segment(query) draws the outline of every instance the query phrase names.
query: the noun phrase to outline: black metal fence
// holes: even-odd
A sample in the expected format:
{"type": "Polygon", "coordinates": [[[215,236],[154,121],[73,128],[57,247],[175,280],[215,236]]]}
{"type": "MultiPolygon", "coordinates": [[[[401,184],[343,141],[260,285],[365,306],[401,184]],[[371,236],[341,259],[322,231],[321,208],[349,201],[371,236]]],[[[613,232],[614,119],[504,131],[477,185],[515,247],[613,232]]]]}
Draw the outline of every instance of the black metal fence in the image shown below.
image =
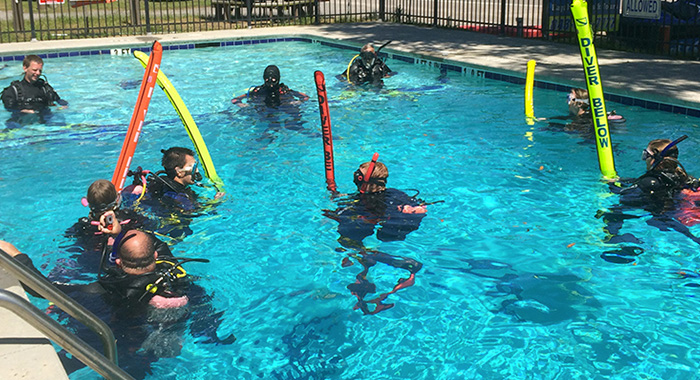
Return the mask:
{"type": "MultiPolygon", "coordinates": [[[[39,40],[52,40],[161,33],[173,33],[285,25],[324,24],[381,20],[389,22],[465,30],[526,38],[534,38],[576,43],[576,36],[570,11],[570,0],[188,0],[184,1],[150,0],[0,0],[0,43],[39,40]]],[[[588,7],[598,47],[634,51],[692,59],[700,58],[700,0],[589,0],[588,7]]]]}

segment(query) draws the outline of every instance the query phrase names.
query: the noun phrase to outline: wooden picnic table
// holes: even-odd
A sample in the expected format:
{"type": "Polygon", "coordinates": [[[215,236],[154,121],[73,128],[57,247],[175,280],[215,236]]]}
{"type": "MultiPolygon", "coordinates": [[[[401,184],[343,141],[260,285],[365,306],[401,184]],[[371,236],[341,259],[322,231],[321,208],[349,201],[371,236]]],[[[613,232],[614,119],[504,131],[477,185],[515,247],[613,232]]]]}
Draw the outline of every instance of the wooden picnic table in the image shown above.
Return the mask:
{"type": "MultiPolygon", "coordinates": [[[[269,19],[275,16],[274,11],[276,10],[276,16],[283,18],[286,10],[289,10],[291,15],[295,17],[313,16],[315,8],[316,0],[293,0],[289,1],[285,0],[251,0],[251,13],[257,9],[262,11],[262,16],[266,18],[269,9],[269,19]]],[[[247,9],[246,1],[238,0],[211,0],[214,11],[214,16],[216,20],[235,21],[241,19],[241,9],[247,9]],[[232,19],[232,12],[236,16],[232,19]]]]}

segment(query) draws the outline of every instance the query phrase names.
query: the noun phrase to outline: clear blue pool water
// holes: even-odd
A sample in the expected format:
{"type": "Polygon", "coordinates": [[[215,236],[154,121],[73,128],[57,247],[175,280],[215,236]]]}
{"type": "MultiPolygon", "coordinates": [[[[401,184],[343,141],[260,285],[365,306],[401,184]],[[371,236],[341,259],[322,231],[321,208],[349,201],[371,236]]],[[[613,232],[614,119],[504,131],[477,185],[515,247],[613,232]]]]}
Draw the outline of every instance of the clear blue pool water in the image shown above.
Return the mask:
{"type": "MultiPolygon", "coordinates": [[[[388,60],[390,67],[401,74],[386,80],[387,92],[350,91],[333,76],[345,69],[353,52],[301,42],[164,52],[162,67],[185,101],[203,135],[228,194],[215,213],[193,219],[194,233],[172,247],[177,256],[206,257],[213,262],[188,266],[212,297],[215,310],[225,310],[219,336],[234,332],[239,340],[232,345],[211,345],[184,333],[181,355],[154,362],[149,379],[685,379],[698,378],[697,322],[700,318],[697,281],[680,278],[677,271],[698,271],[698,246],[676,231],[663,232],[646,224],[645,211],[635,213],[643,218],[626,221],[622,232],[636,235],[644,252],[626,265],[601,259],[601,254],[633,245],[605,243],[604,223],[594,215],[618,202],[600,180],[594,145],[580,136],[524,122],[522,86],[452,73],[442,83],[436,68],[388,60]],[[356,299],[345,286],[354,282],[361,266],[342,267],[336,222],[323,216],[321,210],[336,208],[325,187],[318,106],[315,100],[314,69],[326,72],[334,138],[336,178],[340,192],[352,191],[352,173],[376,151],[390,170],[389,187],[420,190],[421,199],[445,202],[431,205],[419,228],[399,243],[365,239],[368,247],[423,263],[414,285],[387,297],[393,308],[368,317],[353,309],[356,299]],[[267,64],[279,65],[284,83],[313,97],[300,107],[301,118],[237,109],[229,100],[262,80],[262,71],[267,64]]],[[[130,55],[46,59],[45,75],[71,107],[56,112],[47,125],[35,124],[0,133],[4,164],[0,173],[0,238],[13,242],[48,273],[68,257],[63,231],[88,212],[79,203],[93,179],[111,179],[139,88],[126,83],[142,78],[143,68],[130,55]]],[[[607,102],[628,120],[612,134],[618,174],[634,178],[643,171],[640,153],[650,138],[691,137],[680,145],[682,163],[691,174],[700,175],[696,119],[607,102]]],[[[158,169],[161,149],[176,145],[192,146],[181,123],[164,94],[157,88],[135,156],[135,165],[158,169]]],[[[536,116],[555,116],[566,112],[565,93],[535,89],[536,116]]],[[[406,272],[379,264],[368,272],[379,292],[388,292],[406,272]]],[[[96,379],[96,374],[83,369],[71,375],[72,379],[96,379]]],[[[7,83],[19,64],[0,70],[7,83]]],[[[10,115],[0,110],[2,121],[10,115]]]]}

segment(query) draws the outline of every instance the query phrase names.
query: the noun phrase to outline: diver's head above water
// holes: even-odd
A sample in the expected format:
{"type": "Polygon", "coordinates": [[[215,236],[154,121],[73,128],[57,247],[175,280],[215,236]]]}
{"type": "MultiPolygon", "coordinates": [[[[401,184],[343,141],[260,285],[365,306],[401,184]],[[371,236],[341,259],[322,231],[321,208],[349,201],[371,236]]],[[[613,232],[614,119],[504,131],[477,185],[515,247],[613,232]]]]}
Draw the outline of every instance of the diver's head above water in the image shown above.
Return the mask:
{"type": "Polygon", "coordinates": [[[153,240],[146,233],[136,230],[129,230],[123,235],[118,244],[118,257],[115,264],[122,269],[125,273],[129,274],[138,275],[155,271],[156,265],[156,260],[158,256],[153,240]]]}
{"type": "Polygon", "coordinates": [[[270,88],[278,88],[280,84],[280,79],[281,77],[280,72],[278,67],[274,65],[270,65],[265,68],[263,75],[264,82],[264,86],[270,88]]]}
{"type": "Polygon", "coordinates": [[[672,141],[668,139],[656,139],[649,142],[647,146],[642,153],[642,160],[645,161],[647,170],[652,170],[652,168],[659,171],[672,170],[678,166],[671,161],[676,161],[680,153],[676,144],[671,145],[672,141]]]}
{"type": "Polygon", "coordinates": [[[276,107],[281,104],[280,93],[280,72],[278,67],[274,65],[270,65],[265,68],[263,76],[264,82],[263,86],[265,97],[264,101],[266,105],[272,107],[276,107]]]}
{"type": "Polygon", "coordinates": [[[114,185],[110,181],[101,179],[92,183],[88,189],[86,200],[88,205],[90,208],[90,218],[93,220],[99,220],[100,216],[108,211],[113,211],[119,208],[121,201],[121,197],[118,193],[114,185]]]}
{"type": "Polygon", "coordinates": [[[176,182],[186,186],[194,184],[202,179],[197,166],[197,162],[195,158],[195,154],[191,149],[180,147],[172,147],[166,150],[162,150],[163,156],[161,161],[167,176],[176,182]]]}
{"type": "MultiPolygon", "coordinates": [[[[368,184],[366,193],[378,193],[386,190],[387,179],[389,174],[386,166],[380,162],[376,162],[368,180],[367,179],[368,184]]],[[[365,176],[370,165],[370,162],[365,162],[354,172],[354,182],[359,190],[362,186],[363,182],[365,182],[365,176]]]]}
{"type": "Polygon", "coordinates": [[[363,66],[368,69],[372,67],[376,63],[377,55],[374,47],[370,42],[362,47],[360,53],[360,57],[362,61],[363,66]]]}
{"type": "Polygon", "coordinates": [[[667,139],[657,139],[650,141],[645,149],[643,150],[641,159],[645,162],[647,172],[635,182],[644,191],[648,193],[660,192],[662,190],[675,191],[687,187],[694,187],[697,180],[689,176],[678,159],[679,151],[676,145],[688,136],[684,136],[674,141],[667,139]]]}
{"type": "Polygon", "coordinates": [[[567,103],[569,108],[569,112],[571,116],[577,116],[582,115],[589,111],[590,111],[589,99],[589,95],[587,89],[577,88],[572,88],[570,92],[567,96],[567,103]]]}

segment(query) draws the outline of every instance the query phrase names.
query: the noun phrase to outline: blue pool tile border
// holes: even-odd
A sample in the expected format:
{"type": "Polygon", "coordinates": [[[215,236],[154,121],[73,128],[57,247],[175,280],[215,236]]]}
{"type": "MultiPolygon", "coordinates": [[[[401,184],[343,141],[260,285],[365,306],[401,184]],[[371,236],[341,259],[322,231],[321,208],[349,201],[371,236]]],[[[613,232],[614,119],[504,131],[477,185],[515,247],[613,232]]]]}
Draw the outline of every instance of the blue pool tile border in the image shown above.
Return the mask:
{"type": "MultiPolygon", "coordinates": [[[[525,85],[525,79],[519,76],[489,70],[482,68],[475,68],[465,64],[456,64],[430,58],[423,58],[396,53],[389,54],[380,52],[380,57],[398,60],[406,63],[427,65],[437,67],[441,70],[450,71],[482,78],[507,82],[514,84],[525,85]]],[[[282,42],[302,42],[318,44],[330,47],[356,51],[357,47],[331,41],[305,37],[270,37],[257,39],[242,39],[223,41],[199,42],[180,44],[163,45],[163,50],[182,50],[215,47],[223,47],[282,42]]],[[[641,99],[623,95],[605,93],[605,100],[628,105],[637,106],[648,109],[700,118],[700,109],[641,99]]],[[[42,58],[51,58],[70,57],[88,55],[112,55],[112,49],[96,49],[94,50],[66,51],[36,54],[42,58]]],[[[572,86],[536,80],[534,80],[534,87],[563,92],[569,92],[572,86]]],[[[0,56],[0,62],[20,61],[24,60],[25,55],[11,55],[7,56],[0,56]]],[[[148,54],[152,51],[150,47],[120,47],[114,49],[125,51],[138,50],[148,54]]]]}

